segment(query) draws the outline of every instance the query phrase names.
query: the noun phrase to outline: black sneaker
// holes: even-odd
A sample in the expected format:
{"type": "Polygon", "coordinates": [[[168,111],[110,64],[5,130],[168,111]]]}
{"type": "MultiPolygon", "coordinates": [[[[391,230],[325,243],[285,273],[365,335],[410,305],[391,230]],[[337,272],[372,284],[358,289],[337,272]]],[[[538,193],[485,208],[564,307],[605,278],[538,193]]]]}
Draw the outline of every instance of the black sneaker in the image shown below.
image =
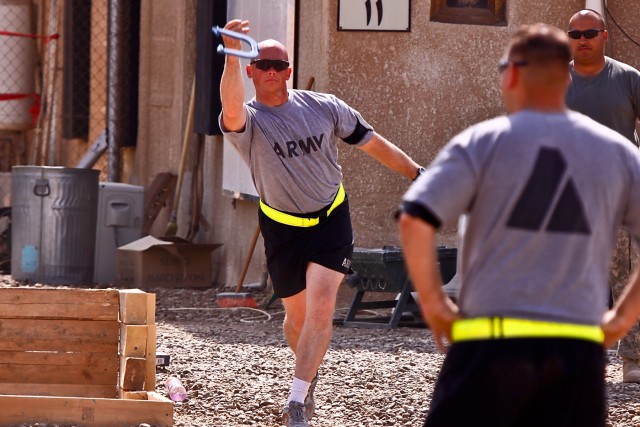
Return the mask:
{"type": "Polygon", "coordinates": [[[282,420],[283,424],[287,427],[309,427],[308,421],[305,414],[305,404],[298,402],[292,401],[284,408],[282,420]]]}
{"type": "Polygon", "coordinates": [[[305,414],[308,421],[314,416],[315,410],[314,391],[316,387],[318,380],[318,375],[317,373],[312,381],[305,399],[304,404],[305,410],[305,414]]]}

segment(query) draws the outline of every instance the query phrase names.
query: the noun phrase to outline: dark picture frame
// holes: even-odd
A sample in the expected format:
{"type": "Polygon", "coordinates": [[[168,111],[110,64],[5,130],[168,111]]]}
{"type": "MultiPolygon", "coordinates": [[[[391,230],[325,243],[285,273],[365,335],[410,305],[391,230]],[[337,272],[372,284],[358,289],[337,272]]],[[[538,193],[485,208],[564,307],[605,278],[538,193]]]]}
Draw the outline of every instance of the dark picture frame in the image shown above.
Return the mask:
{"type": "Polygon", "coordinates": [[[438,22],[461,24],[484,25],[506,25],[505,10],[506,0],[432,0],[430,13],[431,21],[438,22]]]}

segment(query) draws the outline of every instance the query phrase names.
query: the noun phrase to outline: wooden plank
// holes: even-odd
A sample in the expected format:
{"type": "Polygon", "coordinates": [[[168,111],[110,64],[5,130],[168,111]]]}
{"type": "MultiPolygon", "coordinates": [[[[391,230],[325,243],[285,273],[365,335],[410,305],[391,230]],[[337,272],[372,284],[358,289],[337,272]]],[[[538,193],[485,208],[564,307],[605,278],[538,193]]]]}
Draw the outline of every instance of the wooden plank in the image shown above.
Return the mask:
{"type": "Polygon", "coordinates": [[[121,324],[120,327],[121,330],[120,335],[120,355],[131,357],[137,357],[142,358],[146,357],[147,349],[147,341],[148,327],[145,325],[131,325],[121,324]]]}
{"type": "Polygon", "coordinates": [[[120,291],[115,289],[100,290],[98,289],[79,289],[67,288],[63,289],[55,288],[44,288],[19,287],[15,288],[0,288],[0,303],[44,303],[48,302],[56,304],[80,303],[101,304],[118,307],[119,302],[118,297],[120,291]]]}
{"type": "Polygon", "coordinates": [[[146,380],[144,389],[150,392],[155,391],[156,387],[156,321],[155,317],[156,295],[152,293],[147,293],[147,327],[148,327],[146,351],[146,380]]]}
{"type": "Polygon", "coordinates": [[[64,424],[81,425],[87,427],[127,427],[144,423],[162,427],[173,427],[173,403],[167,399],[159,400],[152,399],[146,400],[112,399],[103,399],[60,397],[23,396],[0,396],[0,426],[28,423],[64,424]]]}
{"type": "Polygon", "coordinates": [[[141,400],[147,400],[147,392],[145,391],[136,391],[120,390],[118,394],[118,398],[120,399],[141,400]]]}
{"type": "Polygon", "coordinates": [[[144,390],[149,391],[155,391],[156,387],[156,324],[148,326],[147,344],[146,361],[146,378],[144,390]]]}
{"type": "Polygon", "coordinates": [[[65,319],[108,320],[117,320],[119,305],[118,290],[58,289],[14,288],[1,288],[0,293],[0,318],[65,319]]]}
{"type": "Polygon", "coordinates": [[[122,390],[119,394],[121,399],[140,400],[148,400],[153,401],[168,402],[166,401],[172,402],[168,398],[156,392],[138,391],[130,391],[122,390]]]}
{"type": "Polygon", "coordinates": [[[134,391],[143,390],[146,376],[146,359],[130,357],[120,356],[119,388],[125,390],[134,391]]]}
{"type": "Polygon", "coordinates": [[[147,294],[139,289],[127,289],[125,290],[120,290],[119,296],[120,302],[120,320],[122,323],[136,325],[142,325],[147,324],[147,294]]]}
{"type": "Polygon", "coordinates": [[[0,383],[33,383],[56,384],[78,384],[83,385],[87,384],[102,385],[114,384],[118,374],[118,357],[116,353],[74,353],[5,351],[0,353],[0,383]]]}
{"type": "Polygon", "coordinates": [[[7,351],[17,350],[22,351],[49,351],[72,352],[100,352],[105,353],[112,352],[116,355],[118,351],[119,323],[115,321],[63,320],[52,321],[48,320],[14,319],[0,319],[0,350],[7,351]]]}
{"type": "Polygon", "coordinates": [[[146,302],[147,310],[147,315],[146,324],[149,325],[155,325],[156,321],[155,313],[156,303],[156,295],[152,293],[147,293],[147,298],[146,302]]]}
{"type": "Polygon", "coordinates": [[[79,397],[108,398],[115,398],[117,393],[116,383],[112,381],[111,384],[103,385],[71,384],[52,384],[30,383],[0,383],[0,395],[16,395],[39,396],[79,397]]]}
{"type": "Polygon", "coordinates": [[[147,392],[147,400],[151,401],[168,402],[166,401],[173,402],[159,393],[155,392],[147,392]]]}

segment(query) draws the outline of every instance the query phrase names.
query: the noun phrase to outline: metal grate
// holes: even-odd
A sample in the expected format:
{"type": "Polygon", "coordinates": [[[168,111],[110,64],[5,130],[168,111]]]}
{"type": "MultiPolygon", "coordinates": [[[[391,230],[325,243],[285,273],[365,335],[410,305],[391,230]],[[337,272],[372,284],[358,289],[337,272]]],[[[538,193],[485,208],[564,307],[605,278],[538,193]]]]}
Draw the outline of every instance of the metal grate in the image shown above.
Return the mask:
{"type": "MultiPolygon", "coordinates": [[[[115,75],[126,83],[131,79],[137,86],[138,60],[137,48],[128,58],[127,66],[109,60],[108,50],[113,38],[119,36],[118,45],[137,46],[138,38],[133,36],[139,28],[139,16],[132,12],[131,21],[136,25],[123,25],[109,35],[110,15],[114,11],[113,3],[129,6],[137,1],[128,2],[103,0],[13,0],[0,2],[0,74],[0,172],[8,172],[13,165],[34,165],[75,167],[107,128],[108,92],[108,80],[115,75]],[[4,142],[11,138],[10,149],[4,142]],[[120,68],[115,72],[108,68],[120,68]]],[[[118,101],[123,105],[133,105],[137,110],[137,90],[125,90],[118,101]]],[[[121,125],[125,133],[125,145],[135,144],[138,129],[121,125]]],[[[101,178],[107,179],[107,158],[103,155],[93,167],[101,170],[101,178]]]]}

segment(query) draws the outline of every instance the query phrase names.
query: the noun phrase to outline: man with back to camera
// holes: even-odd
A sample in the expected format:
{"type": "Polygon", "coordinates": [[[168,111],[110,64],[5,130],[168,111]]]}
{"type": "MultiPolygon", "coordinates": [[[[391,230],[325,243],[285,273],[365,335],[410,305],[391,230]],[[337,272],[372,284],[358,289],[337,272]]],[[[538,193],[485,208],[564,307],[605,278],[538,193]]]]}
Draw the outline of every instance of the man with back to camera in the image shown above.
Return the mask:
{"type": "Polygon", "coordinates": [[[479,123],[453,138],[404,196],[398,221],[407,269],[418,294],[421,311],[439,348],[445,352],[445,341],[451,343],[442,366],[425,423],[426,427],[509,426],[561,426],[604,427],[606,418],[605,395],[605,348],[624,335],[640,316],[640,280],[636,272],[612,310],[607,310],[608,291],[607,274],[618,227],[627,227],[635,241],[640,240],[640,152],[620,134],[565,106],[571,51],[567,35],[555,27],[540,24],[521,27],[514,35],[499,66],[501,92],[508,115],[479,123]],[[436,264],[436,232],[443,225],[455,225],[462,214],[467,218],[460,252],[460,294],[455,305],[444,293],[436,264]]]}
{"type": "MultiPolygon", "coordinates": [[[[609,37],[603,17],[597,12],[591,9],[579,11],[570,18],[568,34],[573,55],[570,70],[572,81],[568,91],[566,100],[568,108],[582,113],[620,133],[637,146],[639,142],[636,130],[636,120],[640,118],[640,71],[628,65],[605,56],[605,47],[609,37]]],[[[623,361],[623,382],[640,383],[640,324],[636,323],[627,336],[619,342],[618,353],[623,361]]],[[[614,265],[625,263],[629,259],[631,248],[630,241],[626,233],[621,232],[614,258],[614,265]]],[[[611,288],[614,301],[618,298],[624,287],[625,272],[621,273],[614,266],[611,276],[611,288]]]]}
{"type": "MultiPolygon", "coordinates": [[[[295,372],[283,417],[287,426],[304,427],[313,414],[313,391],[318,378],[317,373],[331,340],[333,316],[338,288],[345,274],[349,272],[353,246],[353,238],[348,201],[342,182],[342,170],[337,161],[339,139],[362,150],[384,165],[410,179],[415,179],[423,169],[401,150],[374,131],[358,112],[333,95],[297,90],[289,90],[286,83],[291,74],[286,46],[274,40],[266,40],[259,43],[259,56],[246,66],[245,71],[255,87],[256,98],[245,104],[240,60],[234,56],[227,56],[221,83],[222,112],[219,119],[221,130],[249,166],[254,185],[260,197],[259,222],[264,239],[268,270],[272,280],[275,294],[282,299],[286,314],[283,325],[285,337],[295,356],[295,372]]],[[[245,34],[249,32],[248,22],[236,19],[228,22],[225,29],[245,34]]],[[[225,47],[239,50],[241,41],[223,35],[225,47]]]]}

